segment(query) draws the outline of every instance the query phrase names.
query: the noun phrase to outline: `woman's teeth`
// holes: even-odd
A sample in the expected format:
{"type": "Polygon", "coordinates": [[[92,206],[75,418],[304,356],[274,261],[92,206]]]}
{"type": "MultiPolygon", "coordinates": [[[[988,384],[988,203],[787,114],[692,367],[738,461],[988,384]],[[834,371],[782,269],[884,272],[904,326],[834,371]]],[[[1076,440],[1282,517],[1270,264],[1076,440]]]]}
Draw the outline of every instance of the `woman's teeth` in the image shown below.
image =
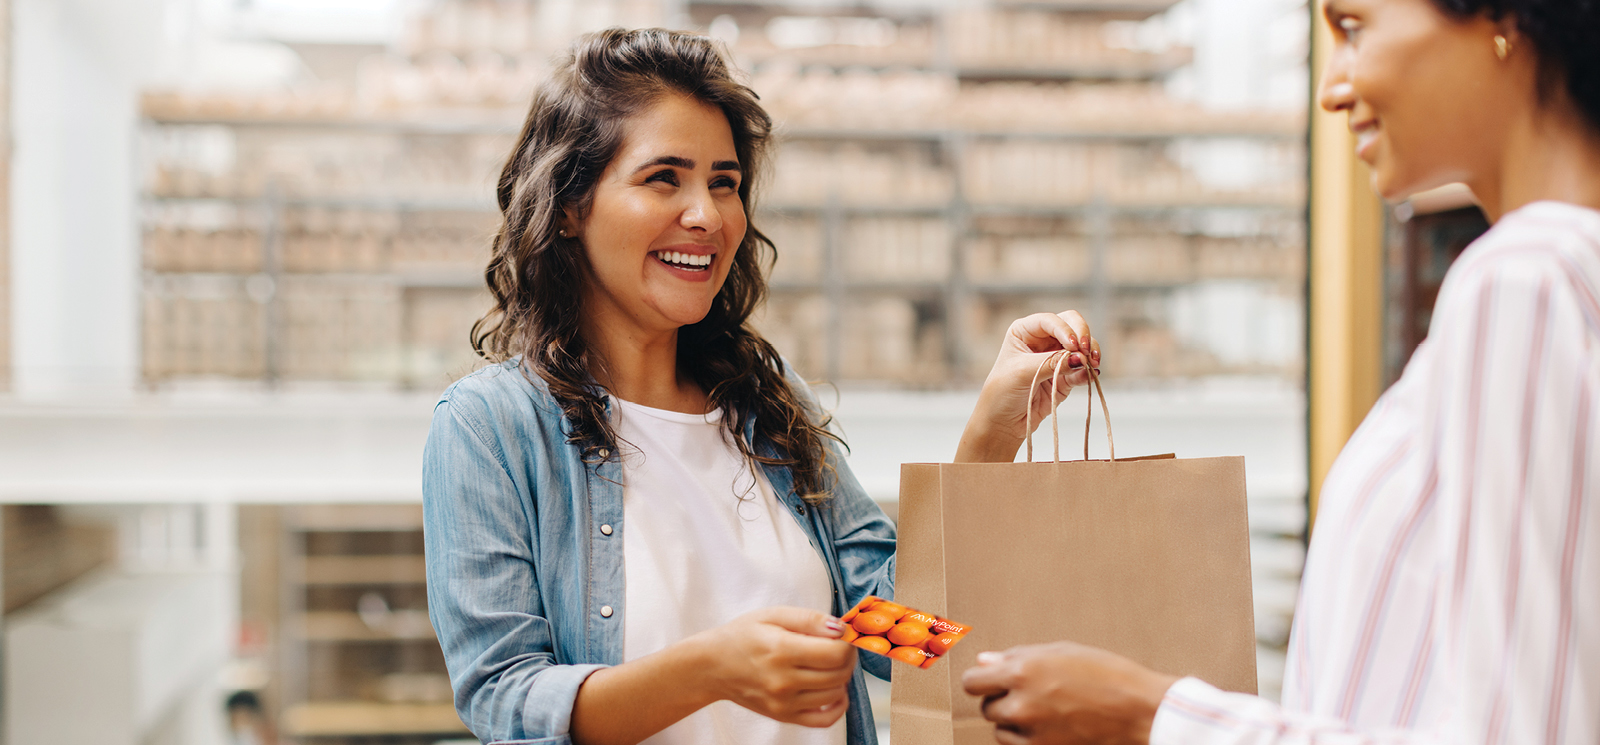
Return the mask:
{"type": "Polygon", "coordinates": [[[699,268],[708,266],[712,261],[713,255],[700,255],[669,251],[654,252],[658,258],[665,263],[676,265],[686,268],[699,268]]]}

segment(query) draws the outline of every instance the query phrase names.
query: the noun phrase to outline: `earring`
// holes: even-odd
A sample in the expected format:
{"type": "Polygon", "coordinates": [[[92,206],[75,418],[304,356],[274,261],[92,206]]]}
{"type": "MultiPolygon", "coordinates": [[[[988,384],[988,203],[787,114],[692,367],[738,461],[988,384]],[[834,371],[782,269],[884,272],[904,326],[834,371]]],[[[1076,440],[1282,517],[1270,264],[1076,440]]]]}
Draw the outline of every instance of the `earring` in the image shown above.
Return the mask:
{"type": "Polygon", "coordinates": [[[558,235],[562,238],[568,238],[570,237],[566,229],[558,229],[558,235]]]}
{"type": "Polygon", "coordinates": [[[1499,60],[1506,61],[1510,52],[1510,43],[1504,35],[1494,35],[1495,53],[1499,60]]]}

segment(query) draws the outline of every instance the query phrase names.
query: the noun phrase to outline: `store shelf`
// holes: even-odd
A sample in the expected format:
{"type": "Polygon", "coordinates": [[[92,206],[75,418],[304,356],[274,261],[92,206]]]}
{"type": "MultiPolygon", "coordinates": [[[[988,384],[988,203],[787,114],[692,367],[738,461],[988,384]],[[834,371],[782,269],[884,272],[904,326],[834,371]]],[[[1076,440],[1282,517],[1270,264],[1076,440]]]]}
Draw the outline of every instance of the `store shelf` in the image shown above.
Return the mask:
{"type": "Polygon", "coordinates": [[[1228,199],[1172,201],[1173,202],[1048,204],[1031,205],[992,203],[974,203],[967,207],[975,215],[996,216],[1063,217],[1084,215],[1100,211],[1124,215],[1150,215],[1194,211],[1206,211],[1220,209],[1255,211],[1297,211],[1305,209],[1303,200],[1296,196],[1279,200],[1241,199],[1236,201],[1228,199]]]}
{"type": "Polygon", "coordinates": [[[304,559],[304,585],[315,586],[375,585],[382,584],[420,584],[426,581],[424,556],[386,555],[371,556],[309,556],[304,559]]]}
{"type": "Polygon", "coordinates": [[[1177,139],[1246,138],[1256,139],[1299,140],[1305,137],[1304,124],[1295,115],[1263,114],[1244,121],[1238,116],[1221,117],[1199,112],[1186,123],[1181,125],[1153,125],[1147,122],[1131,121],[1114,125],[1101,124],[1079,127],[1065,126],[1060,129],[1037,129],[1020,126],[1013,128],[918,128],[818,127],[814,126],[778,127],[778,137],[786,141],[940,142],[954,139],[1052,141],[1153,141],[1177,139]]]}
{"type": "MultiPolygon", "coordinates": [[[[482,269],[450,266],[432,270],[417,270],[394,273],[302,272],[286,272],[278,274],[279,278],[290,278],[302,282],[324,282],[334,284],[365,284],[398,287],[402,289],[413,288],[478,290],[486,288],[482,269]]],[[[262,272],[238,273],[216,272],[146,271],[145,278],[152,281],[205,282],[227,281],[240,283],[252,277],[259,276],[262,272]]]]}
{"type": "Polygon", "coordinates": [[[931,204],[908,204],[904,205],[839,203],[834,205],[793,203],[773,204],[758,204],[758,212],[769,212],[781,214],[806,215],[828,212],[835,212],[841,215],[850,216],[942,216],[952,207],[948,202],[931,204]]]}
{"type": "Polygon", "coordinates": [[[1140,293],[1163,292],[1189,282],[1176,280],[1171,282],[1106,282],[1099,285],[1081,282],[1058,283],[1013,281],[975,281],[967,286],[972,293],[983,295],[1086,295],[1100,288],[1119,293],[1140,293]]]}
{"type": "MultiPolygon", "coordinates": [[[[1044,11],[1127,15],[1137,17],[1147,17],[1170,9],[1179,0],[996,0],[995,7],[1006,10],[1044,11]]],[[[689,8],[700,8],[724,10],[742,9],[765,10],[793,10],[797,12],[816,13],[819,7],[818,3],[792,0],[686,0],[685,5],[689,8]]],[[[932,13],[914,6],[897,7],[892,6],[882,9],[899,17],[926,17],[932,13]]],[[[844,5],[841,9],[853,9],[858,6],[844,5]]]]}
{"type": "Polygon", "coordinates": [[[499,212],[498,206],[491,198],[470,196],[450,197],[398,197],[319,195],[309,196],[147,194],[143,198],[146,203],[158,206],[221,205],[251,208],[318,208],[405,212],[435,211],[442,212],[499,212]]]}
{"type": "Polygon", "coordinates": [[[469,733],[450,703],[315,702],[298,704],[286,708],[282,716],[281,726],[282,734],[289,737],[331,737],[433,735],[452,735],[469,733]]]}
{"type": "Polygon", "coordinates": [[[369,626],[357,613],[336,611],[308,611],[301,614],[298,630],[301,639],[311,642],[372,642],[395,641],[435,641],[437,637],[428,620],[426,611],[392,611],[384,619],[380,627],[369,626]]]}
{"type": "Polygon", "coordinates": [[[1011,81],[1043,82],[1085,80],[1141,80],[1165,76],[1191,63],[1193,55],[1187,49],[1181,52],[1115,61],[1086,61],[1079,64],[1043,66],[1018,66],[1002,64],[963,64],[954,69],[956,77],[964,82],[988,82],[1011,81]]]}
{"type": "MultiPolygon", "coordinates": [[[[1200,278],[1277,281],[1254,253],[1208,251],[1199,241],[1173,263],[1144,249],[1146,234],[1228,230],[1278,244],[1293,242],[1303,207],[1304,114],[1295,110],[1211,111],[1168,95],[1160,79],[1194,60],[1192,48],[1147,52],[1127,48],[1106,22],[1149,17],[1173,7],[1175,0],[1004,0],[977,6],[818,5],[806,0],[689,0],[690,18],[702,25],[728,12],[746,32],[734,50],[776,121],[778,177],[759,208],[783,251],[761,330],[811,376],[945,386],[974,382],[975,359],[988,359],[990,314],[1020,312],[1028,295],[1081,294],[1084,308],[1144,347],[1122,374],[1157,376],[1203,374],[1183,361],[1160,304],[1113,303],[1121,293],[1168,292],[1200,278]],[[1248,149],[1258,170],[1239,191],[1215,190],[1211,155],[1217,147],[1248,149]],[[811,17],[819,46],[781,48],[765,32],[777,16],[811,17]],[[852,46],[828,35],[864,19],[897,29],[879,46],[852,46]],[[855,337],[864,323],[893,343],[863,354],[855,337]]],[[[542,72],[521,62],[487,65],[496,54],[510,61],[520,41],[490,40],[493,54],[476,56],[452,24],[529,21],[521,7],[449,1],[433,12],[442,46],[395,51],[376,67],[360,104],[316,91],[231,96],[167,94],[143,99],[146,130],[161,147],[147,201],[151,242],[146,324],[161,331],[147,376],[160,381],[211,374],[291,380],[327,375],[418,388],[447,382],[473,366],[462,333],[483,311],[481,265],[497,208],[489,187],[526,111],[491,92],[530,83],[542,72]],[[247,273],[231,275],[238,283],[182,284],[183,269],[247,273]],[[201,155],[231,147],[233,170],[218,174],[201,155]],[[276,182],[282,198],[257,194],[276,182]],[[291,167],[329,177],[302,178],[291,167]]]]}
{"type": "MultiPolygon", "coordinates": [[[[974,202],[962,207],[977,215],[1010,216],[1079,216],[1097,211],[1139,215],[1225,208],[1264,211],[1303,209],[1303,203],[1298,197],[1269,200],[1248,197],[1236,199],[1221,196],[1211,200],[1200,199],[1177,201],[1033,204],[974,202]]],[[[802,215],[834,212],[846,216],[942,216],[956,207],[952,204],[934,205],[868,205],[846,204],[830,205],[782,204],[761,206],[760,211],[784,214],[802,215]]]]}
{"type": "Polygon", "coordinates": [[[1178,0],[995,0],[994,7],[1005,10],[1039,11],[1127,15],[1142,18],[1164,12],[1177,4],[1178,0]]]}
{"type": "MultiPolygon", "coordinates": [[[[838,10],[840,15],[850,15],[865,4],[845,3],[821,3],[805,0],[683,0],[683,5],[690,10],[697,8],[714,9],[720,12],[742,9],[792,12],[813,15],[819,11],[838,10]]],[[[881,9],[898,17],[913,18],[926,18],[932,15],[931,7],[926,5],[921,6],[905,4],[881,9]]]]}
{"type": "MultiPolygon", "coordinates": [[[[1260,210],[1303,209],[1303,199],[1298,195],[1287,195],[1276,200],[1260,198],[1256,195],[1235,196],[1220,194],[1207,198],[1166,201],[1113,201],[1102,204],[1090,203],[1049,203],[1029,204],[974,201],[966,207],[975,213],[995,215],[1076,215],[1100,208],[1122,213],[1143,213],[1222,208],[1260,210]]],[[[947,213],[953,205],[946,203],[890,204],[841,203],[833,205],[814,203],[758,203],[758,211],[782,214],[812,214],[833,211],[849,216],[938,216],[947,213]]],[[[380,209],[384,208],[422,210],[464,210],[465,202],[406,200],[385,201],[330,198],[298,198],[281,200],[280,205],[296,207],[361,208],[380,209]]],[[[150,202],[162,203],[209,202],[254,205],[264,204],[260,198],[191,197],[149,197],[150,202]]],[[[403,284],[433,285],[438,282],[426,274],[393,274],[394,281],[403,284]]],[[[444,285],[482,285],[482,277],[458,275],[444,285]]],[[[338,277],[335,273],[307,273],[302,276],[338,277]]],[[[381,275],[362,273],[361,277],[377,277],[381,275]]]]}
{"type": "Polygon", "coordinates": [[[525,111],[520,109],[486,112],[479,108],[425,112],[388,113],[380,115],[365,115],[347,111],[271,106],[260,100],[248,97],[192,96],[180,94],[146,94],[140,101],[140,114],[149,124],[210,125],[233,127],[308,127],[417,134],[464,135],[515,135],[519,131],[525,111]]]}
{"type": "Polygon", "coordinates": [[[353,505],[323,504],[297,507],[286,511],[284,518],[285,527],[298,531],[330,531],[353,532],[380,531],[386,532],[422,530],[423,512],[421,505],[398,504],[378,510],[368,505],[353,505]]]}

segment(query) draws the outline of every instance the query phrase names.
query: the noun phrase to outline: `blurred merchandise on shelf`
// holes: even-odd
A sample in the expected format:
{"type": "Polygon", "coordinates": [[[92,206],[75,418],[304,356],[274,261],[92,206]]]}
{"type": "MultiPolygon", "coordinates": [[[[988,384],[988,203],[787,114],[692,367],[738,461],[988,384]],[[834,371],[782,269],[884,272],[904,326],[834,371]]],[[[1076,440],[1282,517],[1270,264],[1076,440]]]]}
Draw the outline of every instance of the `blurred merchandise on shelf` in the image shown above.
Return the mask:
{"type": "Polygon", "coordinates": [[[852,299],[843,310],[843,322],[840,329],[844,365],[841,376],[846,379],[886,378],[903,381],[913,385],[937,385],[949,377],[945,354],[940,303],[897,295],[852,299]]]}
{"type": "Polygon", "coordinates": [[[356,743],[383,736],[386,742],[423,744],[468,732],[455,713],[443,655],[428,619],[419,505],[321,505],[248,508],[241,521],[241,544],[247,587],[257,588],[245,596],[243,621],[262,627],[274,642],[275,675],[266,700],[278,713],[281,733],[293,742],[356,743]],[[277,576],[251,575],[273,567],[277,576]]]}
{"type": "Polygon", "coordinates": [[[845,221],[844,239],[841,244],[845,274],[850,281],[896,284],[921,282],[943,284],[950,272],[950,237],[947,221],[937,218],[861,217],[845,221]]]}
{"type": "Polygon", "coordinates": [[[779,149],[774,163],[772,187],[765,193],[763,206],[823,206],[833,199],[845,205],[864,206],[924,206],[941,207],[949,202],[952,192],[951,173],[934,160],[939,152],[928,143],[841,143],[801,140],[792,142],[779,149]]]}
{"type": "Polygon", "coordinates": [[[831,320],[830,305],[825,297],[819,294],[786,292],[773,294],[764,306],[758,310],[752,320],[755,326],[762,330],[764,337],[778,349],[809,380],[817,380],[816,370],[823,369],[831,356],[830,341],[833,337],[830,331],[831,320]]]}
{"type": "Polygon", "coordinates": [[[771,212],[761,215],[756,227],[772,241],[777,256],[769,280],[776,289],[799,284],[815,284],[822,280],[824,238],[820,221],[813,215],[800,215],[771,212]]]}
{"type": "Polygon", "coordinates": [[[42,504],[8,505],[0,509],[0,520],[3,524],[3,611],[8,614],[115,560],[117,549],[114,531],[106,526],[82,520],[75,520],[59,506],[42,504]]]}
{"type": "Polygon", "coordinates": [[[434,390],[474,367],[467,331],[489,304],[481,276],[497,220],[493,188],[533,90],[575,33],[611,25],[688,25],[722,40],[777,123],[777,143],[755,222],[777,245],[771,299],[755,323],[809,378],[935,388],[970,385],[981,380],[1007,322],[1025,313],[1075,308],[1090,316],[1118,380],[1151,382],[1208,375],[1266,375],[1298,381],[1304,252],[1304,112],[1300,106],[1208,106],[1181,92],[1200,56],[1193,47],[1192,10],[1174,0],[866,5],[642,0],[438,0],[418,5],[402,41],[295,87],[262,91],[149,91],[144,98],[144,374],[153,387],[202,377],[355,383],[434,390]],[[1252,326],[1252,352],[1229,351],[1227,338],[1194,329],[1252,326]],[[1249,302],[1223,301],[1216,287],[1244,293],[1249,302]],[[1265,323],[1248,313],[1285,314],[1265,323]]]}

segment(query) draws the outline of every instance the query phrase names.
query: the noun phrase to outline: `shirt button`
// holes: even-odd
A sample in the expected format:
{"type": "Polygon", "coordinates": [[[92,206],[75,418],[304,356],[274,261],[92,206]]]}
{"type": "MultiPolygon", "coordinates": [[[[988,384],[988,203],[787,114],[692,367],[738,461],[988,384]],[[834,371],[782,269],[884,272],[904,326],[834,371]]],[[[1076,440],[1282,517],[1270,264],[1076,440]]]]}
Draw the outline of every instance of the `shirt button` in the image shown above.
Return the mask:
{"type": "Polygon", "coordinates": [[[802,504],[796,506],[796,510],[800,516],[804,516],[806,513],[806,507],[802,504]]]}
{"type": "Polygon", "coordinates": [[[600,532],[604,535],[609,536],[613,534],[613,529],[611,525],[607,524],[600,525],[600,532]]]}
{"type": "Polygon", "coordinates": [[[598,451],[598,455],[603,459],[608,458],[609,454],[609,450],[604,448],[603,448],[598,451]]]}
{"type": "Polygon", "coordinates": [[[605,618],[610,618],[614,612],[612,607],[608,605],[601,607],[600,614],[605,618]]]}

